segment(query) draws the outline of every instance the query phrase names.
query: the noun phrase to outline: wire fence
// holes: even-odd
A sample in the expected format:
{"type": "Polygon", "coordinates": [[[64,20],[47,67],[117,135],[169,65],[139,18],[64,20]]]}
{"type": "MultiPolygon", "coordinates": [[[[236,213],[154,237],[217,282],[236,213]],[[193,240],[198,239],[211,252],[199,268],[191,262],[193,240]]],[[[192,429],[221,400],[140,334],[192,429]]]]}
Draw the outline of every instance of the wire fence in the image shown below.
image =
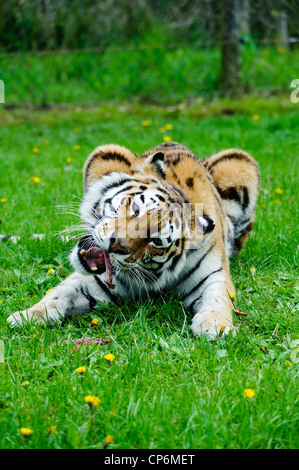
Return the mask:
{"type": "MultiPolygon", "coordinates": [[[[188,48],[200,49],[206,47],[220,47],[224,45],[247,44],[251,44],[259,46],[271,45],[274,47],[281,45],[281,40],[277,39],[263,39],[257,40],[240,38],[238,41],[229,40],[209,41],[203,41],[199,43],[184,43],[162,44],[163,45],[155,44],[145,44],[121,46],[96,47],[76,49],[66,48],[47,50],[41,50],[13,52],[0,52],[0,58],[11,57],[42,56],[73,54],[100,54],[114,52],[126,52],[152,50],[164,50],[188,48]]],[[[292,46],[299,43],[299,38],[286,38],[285,44],[292,46]]]]}

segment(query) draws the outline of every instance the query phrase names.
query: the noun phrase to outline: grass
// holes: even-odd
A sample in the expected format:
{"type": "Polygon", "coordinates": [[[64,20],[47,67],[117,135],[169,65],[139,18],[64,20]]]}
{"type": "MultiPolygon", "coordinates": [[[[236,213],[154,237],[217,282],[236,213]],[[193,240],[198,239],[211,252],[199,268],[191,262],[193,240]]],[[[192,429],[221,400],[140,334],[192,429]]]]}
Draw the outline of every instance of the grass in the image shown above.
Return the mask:
{"type": "Polygon", "coordinates": [[[287,96],[265,99],[246,97],[238,101],[199,102],[189,108],[168,110],[154,107],[129,106],[28,112],[24,110],[3,111],[1,115],[1,150],[0,198],[8,200],[0,203],[1,233],[21,236],[17,245],[9,241],[1,244],[0,328],[5,348],[5,361],[0,366],[0,448],[103,448],[106,435],[114,436],[109,448],[195,449],[199,448],[299,448],[298,366],[294,341],[299,339],[297,266],[297,246],[296,223],[298,219],[296,159],[298,152],[298,105],[291,104],[287,96]],[[37,326],[11,330],[6,323],[7,316],[14,311],[31,305],[71,272],[67,257],[73,242],[64,243],[55,233],[76,221],[76,217],[58,212],[57,205],[78,201],[82,194],[82,167],[86,157],[96,145],[111,142],[122,144],[138,153],[160,142],[166,134],[190,147],[201,158],[224,148],[239,147],[251,153],[260,164],[262,179],[255,230],[239,256],[231,262],[232,275],[237,291],[237,306],[248,315],[234,320],[240,324],[238,336],[211,342],[193,337],[189,329],[191,316],[173,296],[136,303],[126,301],[121,308],[99,304],[93,312],[82,317],[67,320],[63,326],[45,330],[37,326]],[[109,343],[74,350],[74,341],[83,337],[110,338],[109,343]],[[86,395],[95,395],[102,401],[93,411],[84,400],[86,395]],[[29,237],[30,233],[46,233],[46,239],[36,240],[29,237]],[[34,430],[30,437],[22,437],[21,426],[34,430]],[[171,122],[173,129],[162,134],[159,129],[171,122]],[[256,392],[253,398],[244,397],[244,388],[256,392]],[[111,352],[116,358],[110,363],[103,357],[111,352]],[[75,371],[80,366],[87,366],[84,375],[75,371]],[[40,176],[40,183],[33,183],[31,176],[40,176]],[[96,328],[90,324],[93,318],[99,319],[96,328]],[[142,126],[143,119],[149,120],[150,126],[142,126]],[[56,432],[48,432],[49,426],[56,426],[56,432]],[[251,274],[250,267],[256,267],[255,276],[251,274]],[[50,267],[54,269],[54,274],[46,274],[50,267]]]}
{"type": "MultiPolygon", "coordinates": [[[[0,78],[5,82],[6,101],[10,106],[25,105],[47,106],[54,103],[69,104],[78,104],[127,101],[129,96],[131,100],[162,105],[174,104],[180,101],[191,101],[199,95],[215,96],[220,93],[221,86],[219,82],[220,70],[220,51],[217,47],[212,49],[202,48],[182,47],[171,50],[163,49],[106,52],[101,54],[86,53],[78,54],[59,54],[47,56],[0,57],[0,78]]],[[[252,44],[242,45],[242,60],[241,81],[247,93],[257,90],[289,89],[291,81],[297,77],[294,73],[297,67],[299,50],[287,51],[282,48],[257,48],[252,44]]]]}

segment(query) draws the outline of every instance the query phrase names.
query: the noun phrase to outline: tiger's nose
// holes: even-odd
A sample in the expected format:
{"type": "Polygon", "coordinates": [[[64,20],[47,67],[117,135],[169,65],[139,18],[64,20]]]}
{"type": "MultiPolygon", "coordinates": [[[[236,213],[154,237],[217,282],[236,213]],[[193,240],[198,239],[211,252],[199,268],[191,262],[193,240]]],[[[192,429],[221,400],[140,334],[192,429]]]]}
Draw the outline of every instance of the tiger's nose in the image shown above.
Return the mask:
{"type": "Polygon", "coordinates": [[[110,253],[123,254],[129,254],[129,250],[124,246],[122,239],[117,236],[116,232],[114,232],[113,236],[110,237],[110,245],[108,250],[106,250],[110,253]]]}

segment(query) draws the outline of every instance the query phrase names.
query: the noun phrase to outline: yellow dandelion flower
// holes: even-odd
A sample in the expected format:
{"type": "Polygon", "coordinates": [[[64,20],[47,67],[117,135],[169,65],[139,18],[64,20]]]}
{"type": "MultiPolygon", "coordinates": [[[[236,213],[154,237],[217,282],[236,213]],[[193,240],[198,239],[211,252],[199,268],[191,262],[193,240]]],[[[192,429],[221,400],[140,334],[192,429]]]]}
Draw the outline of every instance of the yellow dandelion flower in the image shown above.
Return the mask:
{"type": "Polygon", "coordinates": [[[258,121],[260,118],[261,117],[257,114],[254,114],[252,117],[252,118],[254,121],[258,121]]]}
{"type": "Polygon", "coordinates": [[[286,361],[285,364],[289,366],[293,365],[292,364],[292,362],[290,361],[286,361]]]}
{"type": "Polygon", "coordinates": [[[147,127],[151,124],[150,123],[148,120],[144,120],[141,122],[142,126],[147,127]]]}
{"type": "Polygon", "coordinates": [[[112,435],[108,435],[106,436],[104,441],[105,445],[109,445],[109,444],[113,443],[114,439],[114,437],[112,435]]]}
{"type": "Polygon", "coordinates": [[[112,354],[108,354],[104,355],[104,357],[108,362],[112,362],[115,358],[116,357],[112,354]]]}
{"type": "Polygon", "coordinates": [[[21,427],[20,430],[21,434],[25,437],[29,437],[33,432],[34,431],[29,428],[21,427]]]}
{"type": "Polygon", "coordinates": [[[54,274],[55,273],[55,269],[51,268],[50,267],[47,271],[47,274],[54,274]]]}
{"type": "Polygon", "coordinates": [[[233,292],[228,295],[231,297],[229,298],[233,300],[234,298],[235,300],[236,294],[233,292]]]}
{"type": "Polygon", "coordinates": [[[75,134],[79,133],[79,129],[77,128],[76,127],[73,131],[75,132],[73,133],[77,133],[75,134]]]}
{"type": "Polygon", "coordinates": [[[256,272],[256,268],[255,267],[251,267],[250,270],[250,271],[253,276],[256,272]]]}
{"type": "Polygon", "coordinates": [[[219,333],[221,336],[224,332],[226,327],[224,326],[226,325],[222,325],[219,331],[219,333]]]}
{"type": "Polygon", "coordinates": [[[266,209],[266,205],[265,204],[261,204],[260,206],[262,209],[266,209]]]}
{"type": "Polygon", "coordinates": [[[278,47],[278,51],[280,54],[284,54],[286,51],[287,50],[282,47],[280,47],[279,49],[278,47]]]}
{"type": "Polygon", "coordinates": [[[275,192],[280,195],[283,193],[283,189],[279,188],[276,188],[275,192]]]}
{"type": "Polygon", "coordinates": [[[255,391],[253,389],[247,388],[245,389],[244,390],[244,397],[249,398],[253,398],[255,395],[255,391]]]}
{"type": "Polygon", "coordinates": [[[171,141],[171,137],[169,136],[164,136],[163,139],[164,142],[170,142],[171,141]]]}
{"type": "Polygon", "coordinates": [[[88,395],[84,397],[85,402],[92,408],[97,408],[101,402],[101,401],[98,397],[90,395],[88,395]]]}
{"type": "Polygon", "coordinates": [[[1,198],[1,203],[5,204],[8,200],[8,198],[1,198]]]}
{"type": "Polygon", "coordinates": [[[56,425],[52,425],[48,427],[47,430],[49,433],[55,433],[57,428],[57,427],[56,425]]]}
{"type": "Polygon", "coordinates": [[[66,163],[69,164],[70,164],[72,160],[69,156],[66,160],[66,163]]]}
{"type": "Polygon", "coordinates": [[[58,269],[63,269],[63,265],[58,265],[58,269]]]}
{"type": "Polygon", "coordinates": [[[39,152],[39,148],[36,146],[32,149],[34,153],[38,153],[39,152]]]}
{"type": "Polygon", "coordinates": [[[172,130],[173,129],[173,125],[171,124],[166,124],[165,127],[166,130],[172,130]]]}
{"type": "Polygon", "coordinates": [[[91,325],[95,325],[96,326],[98,324],[99,320],[95,318],[94,318],[91,323],[91,325]]]}
{"type": "Polygon", "coordinates": [[[263,351],[267,350],[266,349],[264,346],[260,346],[260,349],[263,351]]]}
{"type": "Polygon", "coordinates": [[[160,127],[159,130],[160,133],[164,133],[165,132],[165,128],[164,127],[160,127]]]}
{"type": "Polygon", "coordinates": [[[77,368],[76,367],[76,372],[80,374],[84,374],[85,373],[87,369],[86,366],[81,366],[77,368]]]}
{"type": "Polygon", "coordinates": [[[49,145],[49,141],[46,139],[43,140],[44,145],[48,146],[49,145]]]}
{"type": "Polygon", "coordinates": [[[74,148],[77,152],[80,148],[80,145],[76,145],[78,144],[74,145],[74,148]]]}
{"type": "Polygon", "coordinates": [[[29,385],[29,381],[24,381],[20,384],[23,386],[25,386],[29,385]]]}
{"type": "Polygon", "coordinates": [[[41,178],[37,176],[31,176],[30,179],[32,181],[36,184],[38,184],[41,180],[41,178]]]}

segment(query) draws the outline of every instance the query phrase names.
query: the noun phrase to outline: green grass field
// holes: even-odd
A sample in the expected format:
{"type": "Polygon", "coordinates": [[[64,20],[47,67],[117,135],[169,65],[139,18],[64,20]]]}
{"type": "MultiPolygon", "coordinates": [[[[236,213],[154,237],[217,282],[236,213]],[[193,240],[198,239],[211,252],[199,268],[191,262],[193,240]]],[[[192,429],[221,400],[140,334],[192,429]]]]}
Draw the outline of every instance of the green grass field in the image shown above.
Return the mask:
{"type": "MultiPolygon", "coordinates": [[[[215,96],[221,92],[220,73],[220,48],[202,48],[182,47],[173,49],[157,49],[104,52],[100,54],[89,53],[75,54],[61,54],[40,56],[0,57],[0,78],[5,82],[6,100],[9,105],[46,106],[57,103],[64,105],[94,103],[138,101],[166,106],[175,104],[179,101],[192,101],[199,95],[215,96]]],[[[269,91],[280,89],[289,90],[291,81],[297,77],[296,72],[299,55],[299,49],[288,51],[282,48],[258,48],[253,44],[242,45],[242,61],[241,80],[246,93],[257,90],[269,91]]]]}
{"type": "Polygon", "coordinates": [[[171,112],[161,108],[136,106],[108,107],[45,112],[21,110],[1,112],[0,234],[21,236],[19,243],[0,242],[1,276],[0,324],[5,353],[4,363],[0,364],[0,448],[123,448],[182,449],[207,448],[299,448],[298,345],[299,339],[297,262],[298,178],[299,126],[298,105],[292,104],[287,96],[266,99],[248,97],[238,101],[214,101],[171,112]],[[141,303],[125,302],[121,308],[99,304],[91,314],[66,321],[63,327],[43,329],[39,326],[13,330],[6,325],[6,317],[16,310],[29,307],[72,271],[67,258],[73,242],[64,243],[56,234],[77,220],[75,215],[63,214],[58,206],[70,202],[79,203],[82,192],[82,166],[87,156],[97,145],[114,142],[126,146],[138,154],[161,142],[165,135],[190,147],[201,158],[224,148],[239,147],[249,152],[259,161],[262,177],[255,230],[240,255],[230,263],[237,292],[236,299],[240,311],[248,313],[246,317],[234,318],[240,329],[237,336],[211,342],[193,337],[189,329],[191,317],[178,300],[166,297],[141,303]],[[74,342],[81,337],[110,338],[108,343],[74,350],[74,342]],[[102,400],[96,409],[91,409],[84,399],[89,394],[102,400]],[[46,233],[46,238],[37,241],[29,237],[33,233],[46,233]],[[28,437],[21,435],[22,426],[34,432],[28,437]],[[104,356],[109,353],[116,356],[111,363],[104,356]],[[173,129],[161,133],[166,124],[171,124],[173,129]],[[87,370],[81,374],[75,370],[84,365],[87,370]],[[112,436],[110,443],[105,442],[106,436],[112,436]],[[149,121],[148,127],[142,124],[143,119],[149,121]],[[95,327],[91,323],[93,319],[99,320],[95,327]]]}

